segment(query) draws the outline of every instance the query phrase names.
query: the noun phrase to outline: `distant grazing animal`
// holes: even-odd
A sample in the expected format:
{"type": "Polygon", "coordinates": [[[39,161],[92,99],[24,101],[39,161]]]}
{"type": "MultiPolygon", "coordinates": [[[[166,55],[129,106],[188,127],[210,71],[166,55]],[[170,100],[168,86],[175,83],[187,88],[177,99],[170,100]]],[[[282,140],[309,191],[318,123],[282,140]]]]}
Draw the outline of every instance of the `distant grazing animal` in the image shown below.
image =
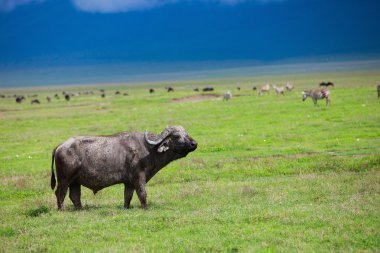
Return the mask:
{"type": "Polygon", "coordinates": [[[128,96],[128,93],[123,93],[124,96],[128,96]]]}
{"type": "Polygon", "coordinates": [[[294,88],[294,86],[288,82],[287,81],[285,87],[287,91],[292,91],[294,88]]]}
{"type": "Polygon", "coordinates": [[[314,106],[317,106],[317,100],[324,99],[326,99],[326,107],[329,103],[330,105],[330,94],[329,90],[324,89],[321,89],[317,90],[311,90],[305,91],[303,92],[303,96],[302,101],[304,101],[309,97],[313,100],[314,106]]]}
{"type": "Polygon", "coordinates": [[[194,88],[193,91],[198,92],[199,92],[199,88],[194,88]]]}
{"type": "Polygon", "coordinates": [[[378,98],[380,97],[380,83],[378,86],[377,84],[377,88],[378,98]]]}
{"type": "Polygon", "coordinates": [[[334,87],[334,84],[333,83],[329,81],[330,82],[322,82],[318,85],[321,87],[327,87],[331,86],[334,87]]]}
{"type": "Polygon", "coordinates": [[[206,87],[201,90],[205,92],[214,91],[214,88],[212,87],[206,87]]]}
{"type": "Polygon", "coordinates": [[[242,88],[238,86],[237,89],[238,90],[240,91],[241,89],[242,88]]]}
{"type": "Polygon", "coordinates": [[[179,126],[168,126],[161,134],[157,134],[136,132],[123,132],[108,136],[79,136],[71,138],[56,147],[52,153],[51,178],[51,188],[54,190],[56,183],[54,171],[54,159],[55,161],[58,185],[55,192],[59,211],[64,209],[64,201],[68,188],[70,189],[69,196],[76,209],[82,208],[81,199],[81,185],[82,185],[92,190],[94,194],[106,187],[117,184],[124,184],[124,208],[129,208],[133,193],[135,190],[143,208],[147,210],[147,195],[145,186],[155,174],[172,161],[186,156],[197,148],[197,142],[189,136],[183,127],[179,126]]]}
{"type": "Polygon", "coordinates": [[[1,94],[0,97],[1,98],[5,98],[5,95],[1,94]]]}
{"type": "Polygon", "coordinates": [[[120,91],[116,91],[115,94],[115,95],[119,95],[120,93],[120,91]]]}
{"type": "Polygon", "coordinates": [[[105,93],[101,93],[100,95],[103,99],[104,97],[105,99],[106,95],[105,93]]]}
{"type": "Polygon", "coordinates": [[[51,101],[51,97],[49,96],[47,96],[46,99],[49,104],[51,101]]]}
{"type": "Polygon", "coordinates": [[[20,96],[16,97],[15,101],[16,99],[16,103],[21,103],[22,101],[23,99],[24,101],[24,97],[23,96],[20,96]]]}
{"type": "Polygon", "coordinates": [[[40,104],[40,101],[37,99],[33,99],[31,102],[31,104],[40,104]]]}
{"type": "Polygon", "coordinates": [[[255,86],[251,89],[253,90],[257,90],[257,87],[255,86]]]}
{"type": "Polygon", "coordinates": [[[232,93],[229,91],[228,91],[224,94],[223,99],[224,100],[228,101],[228,100],[232,99],[232,93]]]}
{"type": "Polygon", "coordinates": [[[103,89],[98,90],[102,93],[104,93],[106,91],[103,89]]]}
{"type": "Polygon", "coordinates": [[[280,94],[284,95],[285,89],[284,87],[281,87],[274,85],[272,86],[275,91],[277,95],[280,94]]]}
{"type": "Polygon", "coordinates": [[[152,88],[150,88],[149,91],[150,94],[154,93],[156,91],[152,88]]]}
{"type": "Polygon", "coordinates": [[[60,98],[58,94],[56,94],[53,96],[57,99],[61,99],[60,98]]]}
{"type": "Polygon", "coordinates": [[[167,89],[167,92],[174,92],[174,88],[170,86],[165,88],[167,89]]]}
{"type": "Polygon", "coordinates": [[[269,94],[270,89],[270,85],[268,84],[266,84],[262,86],[261,85],[258,95],[262,95],[263,93],[267,93],[269,94]]]}
{"type": "Polygon", "coordinates": [[[70,100],[70,95],[69,94],[65,94],[65,100],[68,101],[70,100]]]}

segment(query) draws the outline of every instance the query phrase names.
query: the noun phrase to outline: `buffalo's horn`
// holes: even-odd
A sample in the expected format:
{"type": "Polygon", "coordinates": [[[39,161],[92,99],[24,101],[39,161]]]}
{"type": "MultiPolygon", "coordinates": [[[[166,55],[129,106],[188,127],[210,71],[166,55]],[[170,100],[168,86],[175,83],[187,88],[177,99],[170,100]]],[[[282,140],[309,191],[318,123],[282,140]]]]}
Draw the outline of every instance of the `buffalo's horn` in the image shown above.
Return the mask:
{"type": "Polygon", "coordinates": [[[151,145],[156,145],[162,142],[170,133],[170,131],[166,129],[165,130],[162,134],[161,132],[159,139],[156,141],[149,140],[148,136],[148,132],[146,131],[144,136],[147,143],[151,145]]]}

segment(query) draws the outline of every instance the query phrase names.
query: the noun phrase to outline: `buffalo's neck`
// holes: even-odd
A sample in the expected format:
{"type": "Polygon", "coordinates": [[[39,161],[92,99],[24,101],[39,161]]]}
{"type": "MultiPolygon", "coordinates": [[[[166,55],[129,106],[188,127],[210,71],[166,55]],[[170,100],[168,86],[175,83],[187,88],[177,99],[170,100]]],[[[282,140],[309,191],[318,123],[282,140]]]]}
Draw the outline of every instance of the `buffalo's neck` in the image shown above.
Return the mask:
{"type": "Polygon", "coordinates": [[[159,154],[155,152],[156,153],[154,153],[150,155],[151,159],[148,159],[152,162],[147,166],[146,175],[146,182],[147,182],[159,171],[167,165],[172,161],[176,159],[175,154],[169,154],[171,153],[163,154],[159,154]]]}

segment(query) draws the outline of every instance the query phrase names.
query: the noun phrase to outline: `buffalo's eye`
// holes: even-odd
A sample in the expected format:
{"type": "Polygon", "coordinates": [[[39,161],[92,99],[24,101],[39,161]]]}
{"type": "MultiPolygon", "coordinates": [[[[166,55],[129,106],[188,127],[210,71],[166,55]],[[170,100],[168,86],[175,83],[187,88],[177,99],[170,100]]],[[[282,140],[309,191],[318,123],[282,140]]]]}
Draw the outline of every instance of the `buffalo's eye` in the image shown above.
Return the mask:
{"type": "Polygon", "coordinates": [[[173,136],[175,139],[179,139],[181,136],[177,134],[174,134],[173,136]]]}

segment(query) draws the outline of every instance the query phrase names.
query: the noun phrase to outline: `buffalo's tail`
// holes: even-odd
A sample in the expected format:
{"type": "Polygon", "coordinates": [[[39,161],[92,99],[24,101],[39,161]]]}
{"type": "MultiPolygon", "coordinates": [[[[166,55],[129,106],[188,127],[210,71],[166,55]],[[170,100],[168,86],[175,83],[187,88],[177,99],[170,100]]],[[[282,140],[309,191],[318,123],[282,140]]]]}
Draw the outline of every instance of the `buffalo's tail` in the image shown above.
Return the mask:
{"type": "Polygon", "coordinates": [[[56,182],[54,170],[54,166],[55,152],[57,148],[55,148],[52,153],[52,157],[51,172],[51,188],[53,191],[56,185],[56,182]]]}

